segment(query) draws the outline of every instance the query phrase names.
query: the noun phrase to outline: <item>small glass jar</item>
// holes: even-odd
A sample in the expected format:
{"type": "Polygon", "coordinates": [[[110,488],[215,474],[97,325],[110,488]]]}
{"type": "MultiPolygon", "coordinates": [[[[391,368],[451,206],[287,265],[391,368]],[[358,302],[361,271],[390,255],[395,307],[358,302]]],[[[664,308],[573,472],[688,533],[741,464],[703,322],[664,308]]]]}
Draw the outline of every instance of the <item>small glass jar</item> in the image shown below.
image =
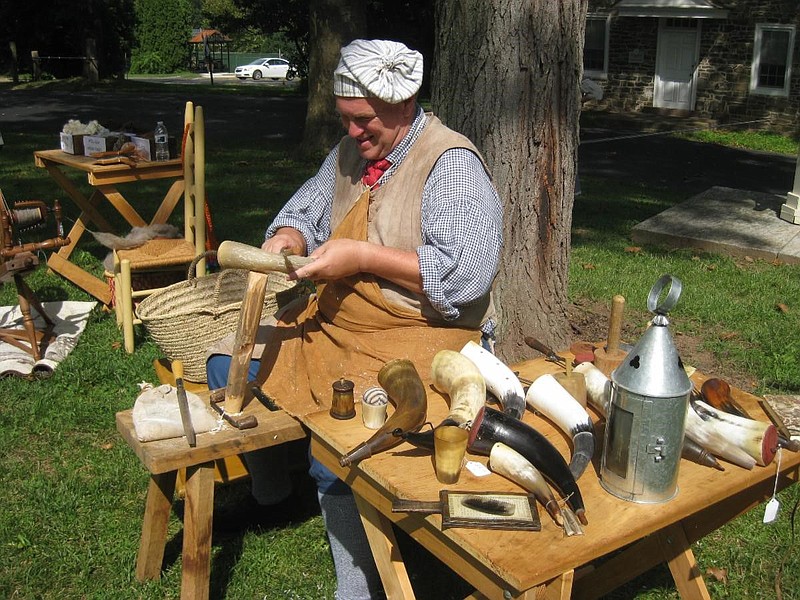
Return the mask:
{"type": "Polygon", "coordinates": [[[330,414],[334,419],[345,420],[353,418],[356,414],[354,406],[354,382],[341,378],[332,384],[333,391],[332,394],[332,401],[330,410],[330,414]]]}

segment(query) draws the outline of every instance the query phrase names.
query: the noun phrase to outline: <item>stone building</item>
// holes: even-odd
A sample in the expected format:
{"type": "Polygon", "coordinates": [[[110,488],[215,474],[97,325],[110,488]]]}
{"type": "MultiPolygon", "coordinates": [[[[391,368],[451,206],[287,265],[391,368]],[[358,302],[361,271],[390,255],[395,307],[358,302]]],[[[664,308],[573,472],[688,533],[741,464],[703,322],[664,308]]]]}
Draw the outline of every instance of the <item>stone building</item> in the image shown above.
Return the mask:
{"type": "Polygon", "coordinates": [[[584,51],[584,74],[602,85],[605,94],[597,108],[618,112],[658,110],[707,118],[722,123],[754,122],[752,127],[798,136],[800,132],[800,69],[792,67],[798,62],[796,31],[800,23],[800,2],[796,0],[664,0],[589,0],[584,51]]]}

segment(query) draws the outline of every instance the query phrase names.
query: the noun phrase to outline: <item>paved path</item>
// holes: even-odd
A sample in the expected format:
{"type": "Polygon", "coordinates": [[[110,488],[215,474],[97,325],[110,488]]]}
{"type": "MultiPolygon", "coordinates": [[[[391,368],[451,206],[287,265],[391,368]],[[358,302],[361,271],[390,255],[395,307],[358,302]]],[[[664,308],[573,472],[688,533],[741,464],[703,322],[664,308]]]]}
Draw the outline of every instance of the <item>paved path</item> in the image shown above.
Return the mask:
{"type": "Polygon", "coordinates": [[[800,226],[781,220],[779,214],[787,192],[792,191],[796,164],[796,157],[729,148],[713,144],[694,142],[667,136],[666,132],[706,127],[704,123],[688,119],[664,118],[641,114],[622,117],[615,115],[592,115],[591,125],[582,128],[582,143],[578,152],[581,176],[601,179],[616,178],[649,190],[664,189],[687,200],[638,224],[632,231],[632,240],[639,244],[654,243],[675,247],[691,247],[719,253],[800,264],[800,226]]]}
{"type": "Polygon", "coordinates": [[[250,140],[282,138],[296,140],[305,120],[305,99],[269,97],[208,92],[199,87],[190,95],[183,89],[176,91],[166,83],[161,90],[144,95],[127,91],[119,91],[109,95],[90,91],[49,91],[45,94],[32,90],[10,92],[0,89],[0,130],[4,133],[20,132],[53,133],[54,140],[58,140],[58,133],[70,118],[86,122],[96,119],[111,130],[116,129],[130,122],[140,131],[152,130],[158,120],[164,120],[172,134],[182,131],[184,104],[189,99],[203,106],[205,111],[208,144],[224,140],[229,144],[231,139],[243,136],[250,140]]]}

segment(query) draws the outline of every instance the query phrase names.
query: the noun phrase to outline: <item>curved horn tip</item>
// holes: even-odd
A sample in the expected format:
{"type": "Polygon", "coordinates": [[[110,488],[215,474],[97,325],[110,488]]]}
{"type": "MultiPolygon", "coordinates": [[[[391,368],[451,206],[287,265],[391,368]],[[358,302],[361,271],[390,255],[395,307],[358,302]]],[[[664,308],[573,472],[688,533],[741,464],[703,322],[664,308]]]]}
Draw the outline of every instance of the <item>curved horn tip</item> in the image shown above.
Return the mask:
{"type": "Polygon", "coordinates": [[[569,465],[569,469],[576,481],[583,475],[587,467],[591,462],[592,456],[577,451],[572,457],[569,465]]]}

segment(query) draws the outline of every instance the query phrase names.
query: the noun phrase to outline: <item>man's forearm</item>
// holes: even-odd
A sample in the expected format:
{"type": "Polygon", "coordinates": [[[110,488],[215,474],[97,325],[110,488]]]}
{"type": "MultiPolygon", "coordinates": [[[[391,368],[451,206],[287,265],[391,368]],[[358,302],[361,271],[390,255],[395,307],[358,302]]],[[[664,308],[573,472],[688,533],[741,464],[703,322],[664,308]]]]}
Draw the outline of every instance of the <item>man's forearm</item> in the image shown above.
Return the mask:
{"type": "Polygon", "coordinates": [[[369,273],[379,276],[416,293],[422,293],[423,289],[418,257],[415,251],[408,251],[369,243],[360,256],[360,270],[369,273]]]}

